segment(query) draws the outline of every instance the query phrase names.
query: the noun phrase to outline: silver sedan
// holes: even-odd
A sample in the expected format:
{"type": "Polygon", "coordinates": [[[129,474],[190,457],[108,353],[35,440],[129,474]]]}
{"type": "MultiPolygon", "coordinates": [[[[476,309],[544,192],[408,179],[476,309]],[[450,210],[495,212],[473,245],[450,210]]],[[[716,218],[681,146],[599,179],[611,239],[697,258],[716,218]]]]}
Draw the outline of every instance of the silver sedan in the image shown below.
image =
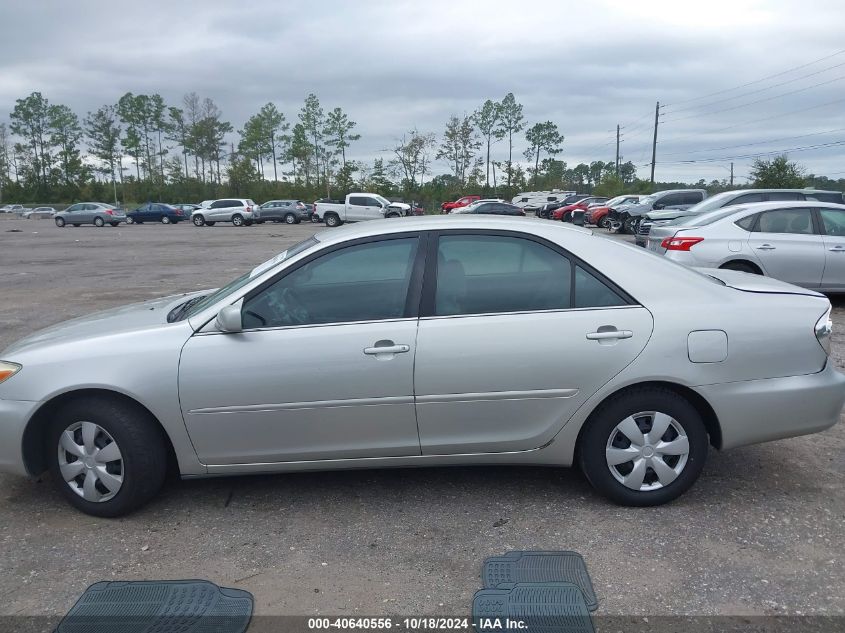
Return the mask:
{"type": "Polygon", "coordinates": [[[648,241],[647,248],[679,263],[695,267],[722,268],[769,276],[801,286],[819,291],[836,293],[845,291],[845,206],[806,201],[749,204],[725,208],[652,228],[648,241]]]}
{"type": "Polygon", "coordinates": [[[701,474],[710,445],[722,449],[822,431],[837,422],[845,397],[845,378],[830,364],[830,302],[820,294],[767,278],[724,270],[704,275],[641,250],[574,227],[506,218],[459,215],[356,224],[309,238],[219,289],[136,304],[60,324],[22,340],[0,355],[0,471],[34,476],[46,470],[70,504],[93,515],[117,516],[138,507],[157,494],[169,465],[185,477],[309,470],[469,464],[579,466],[598,492],[618,503],[643,506],[668,502],[687,490],[701,474]]]}

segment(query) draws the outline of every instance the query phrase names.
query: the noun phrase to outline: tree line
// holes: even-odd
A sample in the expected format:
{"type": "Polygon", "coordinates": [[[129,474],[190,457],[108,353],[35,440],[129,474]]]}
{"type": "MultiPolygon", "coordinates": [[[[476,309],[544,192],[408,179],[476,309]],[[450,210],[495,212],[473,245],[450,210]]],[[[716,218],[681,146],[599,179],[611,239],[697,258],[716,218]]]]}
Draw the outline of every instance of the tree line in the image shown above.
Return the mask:
{"type": "Polygon", "coordinates": [[[290,120],[272,101],[264,105],[236,131],[213,100],[190,91],[177,105],[167,104],[161,95],[125,93],[117,101],[80,116],[66,105],[51,103],[38,91],[16,101],[8,122],[0,122],[0,201],[29,202],[71,202],[82,199],[113,200],[127,204],[148,200],[179,202],[234,195],[256,199],[338,197],[356,188],[416,201],[432,208],[441,201],[467,192],[510,197],[527,189],[564,189],[610,194],[626,191],[648,191],[651,184],[638,180],[633,162],[595,160],[570,167],[560,158],[565,138],[554,121],[528,122],[512,92],[497,101],[488,99],[473,112],[450,116],[441,134],[411,128],[384,151],[387,157],[368,162],[355,159],[351,149],[361,137],[356,124],[340,106],[325,110],[316,94],[308,94],[300,110],[290,120]],[[434,175],[434,163],[448,166],[448,172],[434,175]]]}

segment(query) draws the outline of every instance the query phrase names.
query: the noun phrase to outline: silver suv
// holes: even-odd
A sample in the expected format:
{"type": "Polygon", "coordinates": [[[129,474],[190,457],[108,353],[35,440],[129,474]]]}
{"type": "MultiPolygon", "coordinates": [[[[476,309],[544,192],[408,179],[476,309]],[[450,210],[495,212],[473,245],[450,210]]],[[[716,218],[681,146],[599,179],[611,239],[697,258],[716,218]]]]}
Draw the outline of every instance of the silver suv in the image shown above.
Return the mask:
{"type": "Polygon", "coordinates": [[[612,229],[625,233],[636,234],[642,217],[647,213],[653,210],[659,210],[667,208],[688,208],[703,201],[707,196],[707,192],[702,189],[677,189],[660,191],[647,196],[641,197],[638,203],[618,210],[612,210],[608,215],[612,229]]]}
{"type": "Polygon", "coordinates": [[[195,226],[200,227],[207,225],[212,226],[218,222],[230,222],[236,226],[249,226],[261,216],[257,205],[251,199],[221,199],[213,201],[206,207],[192,211],[191,220],[195,226]]]}

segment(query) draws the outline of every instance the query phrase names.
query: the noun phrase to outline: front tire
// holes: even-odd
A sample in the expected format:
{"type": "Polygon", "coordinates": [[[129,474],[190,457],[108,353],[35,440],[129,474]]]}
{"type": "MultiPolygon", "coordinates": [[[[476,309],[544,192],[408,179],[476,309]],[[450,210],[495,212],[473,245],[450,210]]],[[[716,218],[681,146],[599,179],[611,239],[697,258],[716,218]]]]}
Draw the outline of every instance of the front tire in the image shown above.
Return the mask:
{"type": "Polygon", "coordinates": [[[630,234],[636,234],[638,228],[639,222],[638,218],[630,217],[625,220],[623,224],[623,228],[622,232],[630,234]]]}
{"type": "Polygon", "coordinates": [[[196,214],[191,219],[194,225],[198,227],[203,227],[206,223],[205,219],[202,215],[196,214]]]}
{"type": "Polygon", "coordinates": [[[105,223],[103,219],[100,217],[95,217],[93,221],[93,224],[97,227],[103,227],[105,223]]]}
{"type": "Polygon", "coordinates": [[[127,216],[126,223],[127,224],[134,224],[135,220],[130,216],[127,216]]]}
{"type": "Polygon", "coordinates": [[[287,224],[291,225],[297,223],[297,219],[295,215],[293,213],[289,213],[284,216],[284,222],[287,224]]]}
{"type": "Polygon", "coordinates": [[[609,229],[610,227],[610,219],[605,216],[600,220],[598,225],[600,228],[609,229]]]}
{"type": "Polygon", "coordinates": [[[385,217],[390,218],[397,218],[401,216],[399,214],[395,212],[391,212],[385,217]]]}
{"type": "Polygon", "coordinates": [[[603,403],[591,416],[584,428],[578,444],[578,459],[582,470],[593,487],[604,496],[621,505],[634,506],[656,506],[675,499],[692,486],[702,472],[708,449],[708,434],[700,414],[686,399],[674,391],[660,387],[643,387],[628,390],[603,403]]]}
{"type": "Polygon", "coordinates": [[[60,217],[56,217],[58,218],[55,218],[55,222],[56,226],[60,228],[64,227],[66,223],[64,219],[60,217]]]}
{"type": "Polygon", "coordinates": [[[89,397],[71,401],[57,412],[50,427],[47,450],[52,478],[59,491],[71,505],[88,514],[100,517],[117,517],[133,511],[146,503],[160,490],[165,478],[167,467],[167,442],[162,430],[148,413],[115,400],[89,397]]]}

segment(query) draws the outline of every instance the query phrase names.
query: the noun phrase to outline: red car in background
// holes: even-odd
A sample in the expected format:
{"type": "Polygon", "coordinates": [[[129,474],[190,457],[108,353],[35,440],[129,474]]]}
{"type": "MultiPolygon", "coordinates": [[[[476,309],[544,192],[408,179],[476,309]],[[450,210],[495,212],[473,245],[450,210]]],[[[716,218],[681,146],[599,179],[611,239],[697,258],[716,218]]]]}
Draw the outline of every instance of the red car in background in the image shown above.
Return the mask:
{"type": "Polygon", "coordinates": [[[608,201],[605,205],[588,209],[585,214],[585,224],[592,224],[603,228],[607,228],[607,222],[605,218],[612,207],[619,207],[631,204],[636,204],[641,196],[637,195],[622,195],[608,201]]]}
{"type": "Polygon", "coordinates": [[[454,209],[464,207],[482,198],[478,195],[468,195],[462,197],[455,201],[445,202],[441,204],[441,213],[444,214],[450,213],[454,209]]]}
{"type": "Polygon", "coordinates": [[[587,197],[573,204],[562,207],[553,211],[552,214],[552,219],[563,221],[571,221],[571,213],[577,210],[585,211],[590,204],[602,203],[608,201],[608,198],[604,197],[587,197]]]}

